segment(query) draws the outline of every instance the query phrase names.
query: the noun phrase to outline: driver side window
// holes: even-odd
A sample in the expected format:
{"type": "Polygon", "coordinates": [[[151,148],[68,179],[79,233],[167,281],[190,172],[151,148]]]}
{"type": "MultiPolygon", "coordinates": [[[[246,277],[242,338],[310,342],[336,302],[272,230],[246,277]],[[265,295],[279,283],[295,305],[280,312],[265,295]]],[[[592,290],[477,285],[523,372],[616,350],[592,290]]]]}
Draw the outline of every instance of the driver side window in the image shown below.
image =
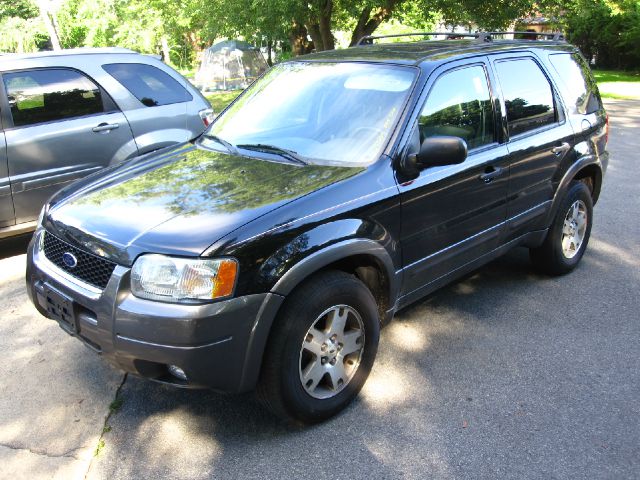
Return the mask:
{"type": "Polygon", "coordinates": [[[482,66],[476,65],[451,71],[446,73],[437,79],[429,94],[428,98],[419,117],[420,142],[431,136],[456,136],[465,140],[469,149],[480,147],[494,142],[495,127],[494,114],[485,71],[482,66]]]}

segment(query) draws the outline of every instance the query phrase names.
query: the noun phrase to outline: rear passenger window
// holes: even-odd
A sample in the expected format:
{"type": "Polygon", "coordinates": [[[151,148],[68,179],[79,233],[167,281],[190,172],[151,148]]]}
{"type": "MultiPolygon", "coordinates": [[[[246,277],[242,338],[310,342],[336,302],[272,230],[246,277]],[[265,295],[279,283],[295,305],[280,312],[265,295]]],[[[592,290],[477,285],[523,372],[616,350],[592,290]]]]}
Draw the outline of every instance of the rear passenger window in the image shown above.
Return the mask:
{"type": "Polygon", "coordinates": [[[3,74],[3,79],[8,98],[14,125],[18,127],[100,113],[104,111],[100,89],[89,79],[77,71],[65,69],[42,69],[3,74]]]}
{"type": "Polygon", "coordinates": [[[419,118],[419,128],[421,136],[421,141],[430,136],[456,136],[464,139],[470,149],[492,143],[494,139],[494,115],[485,71],[482,66],[471,66],[446,73],[438,78],[430,92],[428,98],[419,118]]]}
{"type": "Polygon", "coordinates": [[[569,95],[568,102],[574,105],[579,113],[584,114],[589,114],[597,111],[601,108],[597,86],[586,62],[577,54],[567,54],[554,54],[549,57],[552,64],[565,86],[569,95]]]}
{"type": "Polygon", "coordinates": [[[518,60],[501,61],[496,64],[497,72],[504,97],[506,106],[509,132],[510,136],[516,135],[555,123],[556,115],[552,90],[550,83],[536,62],[531,59],[516,59],[518,60]]]}
{"type": "Polygon", "coordinates": [[[191,101],[193,97],[181,84],[169,75],[161,70],[150,65],[131,63],[121,63],[117,64],[109,64],[103,65],[103,69],[113,77],[120,83],[143,104],[148,107],[152,107],[191,101]]]}

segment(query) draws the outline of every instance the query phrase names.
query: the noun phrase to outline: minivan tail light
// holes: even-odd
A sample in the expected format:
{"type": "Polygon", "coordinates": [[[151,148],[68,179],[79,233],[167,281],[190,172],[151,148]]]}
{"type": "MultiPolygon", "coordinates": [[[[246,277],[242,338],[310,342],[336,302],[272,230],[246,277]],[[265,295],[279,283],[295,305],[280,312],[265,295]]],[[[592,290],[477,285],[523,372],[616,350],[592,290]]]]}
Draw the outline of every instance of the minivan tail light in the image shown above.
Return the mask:
{"type": "Polygon", "coordinates": [[[212,123],[215,118],[215,114],[213,109],[212,108],[208,108],[200,111],[199,112],[200,117],[204,123],[205,127],[207,127],[212,123]]]}

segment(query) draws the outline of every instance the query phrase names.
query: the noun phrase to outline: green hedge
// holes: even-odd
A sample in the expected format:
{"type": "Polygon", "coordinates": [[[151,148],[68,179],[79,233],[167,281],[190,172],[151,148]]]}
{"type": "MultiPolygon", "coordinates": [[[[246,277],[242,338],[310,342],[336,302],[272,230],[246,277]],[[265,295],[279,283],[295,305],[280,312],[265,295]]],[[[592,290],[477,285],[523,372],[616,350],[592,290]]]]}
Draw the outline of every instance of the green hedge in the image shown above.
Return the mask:
{"type": "Polygon", "coordinates": [[[595,60],[596,65],[601,68],[608,68],[634,70],[640,69],[640,0],[625,0],[618,2],[607,0],[585,0],[578,2],[575,9],[567,18],[567,34],[570,41],[580,47],[582,51],[589,60],[595,60]]]}

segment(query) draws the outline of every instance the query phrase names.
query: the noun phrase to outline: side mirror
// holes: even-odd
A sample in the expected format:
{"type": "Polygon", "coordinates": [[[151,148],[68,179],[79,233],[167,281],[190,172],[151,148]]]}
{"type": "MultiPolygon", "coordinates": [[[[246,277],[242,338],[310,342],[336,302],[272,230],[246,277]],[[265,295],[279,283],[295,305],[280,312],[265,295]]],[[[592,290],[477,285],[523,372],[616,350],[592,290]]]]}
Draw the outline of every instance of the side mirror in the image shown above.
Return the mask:
{"type": "Polygon", "coordinates": [[[408,173],[414,172],[416,173],[426,168],[434,166],[441,166],[459,164],[465,161],[468,151],[466,142],[461,137],[447,136],[434,136],[425,138],[421,145],[419,152],[415,154],[410,154],[405,157],[402,162],[402,168],[408,173]]]}

